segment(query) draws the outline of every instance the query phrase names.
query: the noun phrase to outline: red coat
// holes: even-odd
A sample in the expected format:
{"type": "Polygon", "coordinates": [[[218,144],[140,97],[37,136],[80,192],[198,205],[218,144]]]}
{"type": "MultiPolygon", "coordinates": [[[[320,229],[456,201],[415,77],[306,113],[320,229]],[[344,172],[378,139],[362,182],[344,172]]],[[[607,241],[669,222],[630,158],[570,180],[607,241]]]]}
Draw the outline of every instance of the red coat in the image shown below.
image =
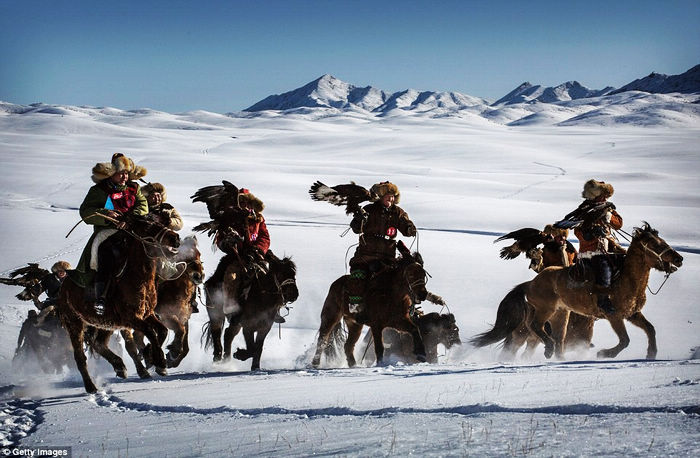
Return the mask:
{"type": "Polygon", "coordinates": [[[246,241],[261,251],[265,254],[268,250],[270,245],[270,237],[264,219],[260,214],[260,220],[249,220],[246,237],[246,241]]]}

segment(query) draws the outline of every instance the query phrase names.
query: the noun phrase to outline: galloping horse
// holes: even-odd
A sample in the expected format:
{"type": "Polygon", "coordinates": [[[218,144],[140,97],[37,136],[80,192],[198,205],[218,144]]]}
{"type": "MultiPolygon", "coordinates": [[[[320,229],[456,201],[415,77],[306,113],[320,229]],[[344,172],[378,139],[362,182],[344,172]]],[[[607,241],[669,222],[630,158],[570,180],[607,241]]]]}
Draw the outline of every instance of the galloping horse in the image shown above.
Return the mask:
{"type": "MultiPolygon", "coordinates": [[[[87,370],[87,359],[83,348],[85,328],[92,325],[102,331],[93,342],[93,348],[113,366],[118,377],[126,378],[126,368],[121,358],[108,349],[107,343],[112,331],[119,329],[133,329],[144,333],[152,344],[156,371],[163,376],[167,374],[166,363],[157,334],[157,329],[163,326],[154,314],[157,300],[156,283],[156,265],[158,257],[173,254],[179,245],[179,238],[178,234],[147,218],[131,216],[129,220],[130,231],[126,232],[135,239],[133,243],[127,244],[126,263],[122,270],[121,275],[115,276],[104,315],[96,315],[93,303],[85,301],[85,289],[77,284],[68,275],[61,288],[56,306],[64,326],[69,333],[77,366],[81,374],[86,391],[92,393],[98,391],[87,370]]],[[[149,376],[146,372],[138,374],[142,377],[149,376]]]]}
{"type": "MultiPolygon", "coordinates": [[[[247,298],[240,302],[229,293],[236,290],[231,283],[237,279],[230,275],[224,275],[222,284],[216,279],[216,275],[205,283],[207,311],[209,316],[209,322],[205,324],[203,335],[206,348],[214,346],[214,362],[221,361],[223,352],[223,359],[230,359],[232,342],[235,337],[242,328],[246,345],[246,349],[238,349],[233,355],[236,359],[246,360],[252,357],[251,371],[259,369],[264,340],[272,327],[275,316],[280,308],[295,301],[299,295],[296,283],[296,267],[293,261],[287,257],[280,259],[269,250],[264,258],[269,263],[269,271],[265,274],[260,274],[252,282],[247,298]],[[222,348],[221,336],[225,319],[229,322],[223,337],[224,343],[222,348]]],[[[235,256],[227,255],[219,262],[222,268],[232,262],[238,262],[235,256]]]]}
{"type": "MultiPolygon", "coordinates": [[[[442,314],[432,312],[412,318],[420,330],[426,351],[426,363],[438,363],[438,344],[442,344],[447,349],[460,344],[459,328],[452,313],[442,314]]],[[[397,331],[391,328],[386,328],[383,332],[383,340],[385,347],[385,357],[397,359],[409,363],[413,363],[417,361],[413,353],[413,341],[411,336],[397,331]]],[[[370,345],[371,333],[367,333],[363,341],[363,345],[370,345]]],[[[374,360],[374,352],[368,353],[368,361],[374,360]]]]}
{"type": "MultiPolygon", "coordinates": [[[[617,346],[598,351],[598,357],[614,357],[630,344],[624,321],[625,319],[644,330],[648,338],[647,359],[655,359],[657,348],[654,326],[640,313],[646,301],[646,289],[651,268],[671,274],[682,265],[683,258],[664,241],[647,223],[641,228],[636,228],[625,258],[621,275],[604,293],[609,293],[615,313],[605,313],[598,307],[596,295],[601,288],[594,285],[591,277],[584,282],[575,280],[571,275],[573,268],[550,267],[541,272],[532,280],[519,285],[506,295],[499,306],[496,322],[491,330],[474,337],[471,341],[475,346],[485,346],[503,340],[523,323],[542,340],[545,346],[545,357],[550,358],[555,351],[558,358],[563,357],[563,340],[566,336],[566,320],[562,323],[552,323],[552,338],[545,330],[545,324],[560,307],[586,316],[607,319],[620,340],[617,346]]],[[[513,345],[506,339],[505,346],[513,345]]]]}
{"type": "MultiPolygon", "coordinates": [[[[156,314],[165,327],[159,330],[159,341],[164,342],[167,337],[167,330],[174,331],[174,340],[168,345],[167,362],[167,367],[177,367],[188,353],[189,320],[192,313],[191,300],[197,288],[204,280],[204,269],[200,258],[201,254],[198,248],[198,243],[195,236],[187,236],[182,241],[177,253],[172,260],[176,265],[184,264],[184,272],[172,279],[160,279],[157,288],[157,298],[156,314]]],[[[150,346],[146,346],[143,341],[143,333],[135,331],[134,338],[138,349],[144,356],[149,365],[152,359],[150,346]]],[[[128,331],[121,331],[130,350],[130,336],[128,331]]]]}
{"type": "Polygon", "coordinates": [[[377,364],[383,364],[384,349],[382,331],[387,326],[410,334],[413,339],[413,352],[417,360],[426,361],[425,347],[419,329],[410,318],[409,313],[412,305],[425,300],[429,293],[426,287],[426,274],[420,254],[412,255],[406,250],[398,260],[396,267],[380,272],[370,280],[366,296],[364,310],[358,313],[350,313],[347,296],[346,286],[349,276],[345,275],[339,278],[331,284],[321,312],[321,322],[316,350],[312,362],[313,367],[318,367],[323,354],[330,343],[330,335],[342,318],[348,327],[348,335],[344,347],[348,367],[355,367],[354,346],[359,338],[364,324],[370,327],[374,341],[377,364]]]}

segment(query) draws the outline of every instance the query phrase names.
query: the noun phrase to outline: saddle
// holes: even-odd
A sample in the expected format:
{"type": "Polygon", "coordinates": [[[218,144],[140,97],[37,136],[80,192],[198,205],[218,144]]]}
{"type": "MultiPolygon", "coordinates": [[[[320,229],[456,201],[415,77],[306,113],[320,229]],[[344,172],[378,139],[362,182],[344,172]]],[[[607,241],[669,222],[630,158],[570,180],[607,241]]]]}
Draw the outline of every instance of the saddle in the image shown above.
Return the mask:
{"type": "MultiPolygon", "coordinates": [[[[567,269],[569,279],[574,282],[579,283],[595,282],[595,269],[591,258],[584,258],[578,257],[576,263],[567,269]]],[[[611,284],[615,283],[621,274],[624,264],[625,254],[604,254],[603,256],[607,256],[610,261],[611,271],[611,284]]]]}

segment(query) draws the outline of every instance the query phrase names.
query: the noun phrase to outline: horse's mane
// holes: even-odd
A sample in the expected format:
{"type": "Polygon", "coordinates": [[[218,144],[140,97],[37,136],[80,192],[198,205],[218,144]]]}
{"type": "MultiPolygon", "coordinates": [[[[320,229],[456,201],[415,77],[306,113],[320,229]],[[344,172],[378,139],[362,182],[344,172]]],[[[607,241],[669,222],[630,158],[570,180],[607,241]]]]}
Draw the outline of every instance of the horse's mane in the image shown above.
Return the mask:
{"type": "Polygon", "coordinates": [[[277,257],[270,249],[266,254],[266,258],[270,263],[271,267],[275,266],[279,266],[281,268],[286,266],[290,269],[295,276],[297,272],[297,268],[295,263],[293,262],[291,257],[286,256],[282,258],[277,257]]]}
{"type": "Polygon", "coordinates": [[[658,231],[652,228],[648,222],[644,221],[642,221],[644,225],[640,228],[641,227],[635,227],[634,230],[633,237],[636,238],[641,236],[647,233],[650,233],[655,236],[658,237],[658,231]]]}

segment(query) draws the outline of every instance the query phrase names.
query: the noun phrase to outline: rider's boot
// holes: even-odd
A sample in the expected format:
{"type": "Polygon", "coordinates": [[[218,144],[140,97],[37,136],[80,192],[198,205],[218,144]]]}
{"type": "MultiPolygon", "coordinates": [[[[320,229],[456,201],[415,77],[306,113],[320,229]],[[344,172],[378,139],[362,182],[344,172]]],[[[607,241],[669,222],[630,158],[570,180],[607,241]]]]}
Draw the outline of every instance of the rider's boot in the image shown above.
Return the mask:
{"type": "Polygon", "coordinates": [[[611,314],[615,313],[615,309],[609,296],[605,294],[598,294],[597,299],[598,307],[607,314],[611,314]]]}
{"type": "Polygon", "coordinates": [[[107,287],[107,283],[103,281],[95,281],[94,286],[94,295],[95,299],[94,308],[96,315],[104,315],[105,311],[106,303],[105,299],[107,287]]]}

